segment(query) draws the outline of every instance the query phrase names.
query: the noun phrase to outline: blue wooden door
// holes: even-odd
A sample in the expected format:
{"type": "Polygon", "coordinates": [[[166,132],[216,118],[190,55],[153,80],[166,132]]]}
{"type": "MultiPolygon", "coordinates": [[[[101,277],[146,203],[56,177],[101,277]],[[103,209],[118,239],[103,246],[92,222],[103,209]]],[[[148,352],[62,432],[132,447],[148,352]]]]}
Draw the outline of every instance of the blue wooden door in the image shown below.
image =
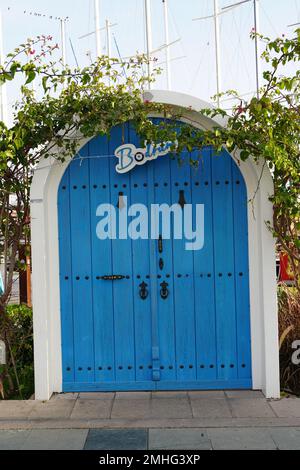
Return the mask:
{"type": "Polygon", "coordinates": [[[71,162],[62,179],[58,195],[63,379],[63,391],[112,390],[141,390],[251,388],[251,365],[247,218],[247,197],[245,184],[237,166],[225,151],[219,156],[215,156],[210,148],[204,149],[198,169],[192,168],[188,161],[197,155],[182,155],[182,165],[168,155],[134,168],[131,172],[121,175],[116,172],[115,149],[125,141],[140,146],[138,137],[132,128],[128,126],[113,128],[110,140],[105,137],[98,137],[89,142],[71,162]],[[181,210],[190,203],[193,211],[197,204],[204,204],[204,247],[200,250],[186,250],[186,238],[174,239],[174,222],[171,218],[171,236],[164,239],[161,223],[156,228],[157,238],[146,238],[143,233],[133,239],[121,232],[102,240],[97,236],[98,212],[99,204],[109,204],[116,209],[118,233],[121,217],[126,217],[129,208],[139,204],[148,208],[150,226],[151,205],[179,205],[181,210]],[[110,280],[102,276],[120,275],[122,279],[110,280]]]}

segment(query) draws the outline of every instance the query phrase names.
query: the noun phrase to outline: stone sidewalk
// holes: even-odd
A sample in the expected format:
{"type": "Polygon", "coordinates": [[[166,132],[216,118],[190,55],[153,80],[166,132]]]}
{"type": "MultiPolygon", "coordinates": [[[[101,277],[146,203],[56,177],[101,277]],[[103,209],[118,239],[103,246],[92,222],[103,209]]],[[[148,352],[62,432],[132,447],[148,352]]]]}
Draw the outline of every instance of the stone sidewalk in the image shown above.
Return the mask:
{"type": "Polygon", "coordinates": [[[46,445],[50,448],[76,449],[89,448],[101,449],[121,445],[125,448],[135,445],[144,448],[168,448],[172,443],[172,448],[192,449],[205,448],[262,448],[266,449],[281,448],[300,448],[300,398],[283,398],[279,400],[267,400],[260,391],[193,391],[189,392],[139,392],[67,394],[55,395],[49,402],[27,401],[0,401],[0,449],[13,447],[28,448],[46,445]]]}
{"type": "Polygon", "coordinates": [[[0,430],[0,450],[39,450],[101,450],[105,451],[114,450],[195,450],[300,450],[300,428],[292,428],[273,427],[269,428],[211,428],[207,429],[199,428],[180,429],[176,428],[164,429],[159,428],[145,429],[67,429],[14,430],[6,431],[0,430]]]}

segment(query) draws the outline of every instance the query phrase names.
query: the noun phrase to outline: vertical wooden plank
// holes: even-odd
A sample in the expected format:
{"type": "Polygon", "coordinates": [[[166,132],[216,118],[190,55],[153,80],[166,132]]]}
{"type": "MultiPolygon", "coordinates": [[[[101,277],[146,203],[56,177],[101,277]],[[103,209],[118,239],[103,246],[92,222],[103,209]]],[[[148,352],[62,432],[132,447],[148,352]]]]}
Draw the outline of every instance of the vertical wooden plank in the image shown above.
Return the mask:
{"type": "MultiPolygon", "coordinates": [[[[173,246],[171,238],[162,240],[163,253],[159,253],[158,246],[158,241],[156,241],[155,260],[157,267],[157,300],[158,320],[159,342],[161,370],[161,383],[168,381],[176,381],[175,333],[174,310],[174,294],[173,271],[173,246]],[[160,285],[164,280],[169,284],[168,288],[170,293],[166,300],[161,299],[160,292],[160,285]],[[164,267],[160,270],[159,261],[161,257],[164,267]]],[[[151,163],[154,167],[154,176],[155,204],[166,204],[171,205],[171,188],[170,163],[171,159],[168,154],[151,163]]],[[[161,225],[159,232],[162,232],[161,225]]]]}
{"type": "Polygon", "coordinates": [[[71,224],[72,246],[73,276],[73,303],[74,325],[75,377],[76,382],[94,382],[94,350],[93,335],[94,331],[93,318],[92,291],[92,285],[91,278],[92,274],[91,263],[91,238],[90,215],[89,180],[89,160],[83,157],[88,156],[88,144],[80,152],[82,159],[75,158],[70,165],[70,178],[71,224]]]}
{"type": "MultiPolygon", "coordinates": [[[[126,279],[113,282],[114,313],[115,329],[115,356],[116,378],[117,383],[135,381],[135,372],[136,368],[135,359],[135,344],[134,340],[135,336],[134,311],[132,280],[132,248],[130,238],[120,240],[118,236],[117,239],[112,241],[113,274],[118,274],[125,275],[126,279]]],[[[131,202],[130,185],[130,173],[118,174],[115,169],[117,163],[117,159],[113,157],[116,148],[124,143],[122,138],[124,135],[125,143],[127,143],[129,138],[128,125],[119,126],[112,129],[109,142],[110,166],[111,203],[116,209],[118,220],[125,208],[117,208],[120,192],[127,197],[128,206],[131,202]]]]}
{"type": "MultiPolygon", "coordinates": [[[[194,301],[194,283],[193,252],[185,250],[185,244],[187,240],[183,237],[179,240],[173,239],[174,290],[175,321],[176,325],[176,344],[177,378],[178,381],[188,381],[196,379],[196,362],[195,339],[195,324],[194,301]]],[[[172,200],[172,204],[178,204],[180,196],[180,191],[184,191],[185,202],[191,204],[191,187],[190,166],[187,158],[184,158],[184,163],[180,166],[176,160],[171,160],[172,200]]]]}
{"type": "Polygon", "coordinates": [[[230,379],[237,379],[237,358],[236,335],[235,289],[234,276],[234,246],[232,192],[231,159],[227,152],[223,151],[220,155],[213,155],[212,160],[213,209],[214,223],[215,276],[216,304],[217,340],[218,372],[218,378],[228,380],[228,387],[230,387],[230,379]]]}
{"type": "MultiPolygon", "coordinates": [[[[217,362],[216,351],[215,299],[214,262],[214,243],[213,220],[212,186],[211,175],[211,159],[212,149],[208,147],[202,151],[198,169],[191,170],[192,182],[192,200],[193,206],[200,204],[204,204],[204,246],[201,250],[193,251],[194,261],[195,305],[196,325],[197,372],[197,380],[215,380],[217,376],[216,366],[217,362]]],[[[194,153],[191,157],[197,161],[198,154],[194,153]]]]}
{"type": "Polygon", "coordinates": [[[70,188],[69,167],[65,172],[61,181],[58,192],[58,216],[59,238],[60,279],[60,292],[62,343],[62,362],[63,384],[66,382],[70,383],[74,382],[74,347],[73,324],[72,278],[71,232],[70,231],[71,224],[70,215],[70,188]]]}
{"type": "MultiPolygon", "coordinates": [[[[135,240],[131,240],[132,248],[133,293],[134,307],[135,337],[136,377],[137,381],[147,382],[152,382],[152,361],[151,350],[152,346],[151,335],[152,328],[151,319],[151,301],[149,251],[149,238],[144,239],[140,238],[135,240]],[[141,299],[140,294],[140,286],[143,281],[147,284],[148,296],[145,300],[141,299]]],[[[142,204],[149,209],[151,202],[149,199],[148,186],[148,164],[141,166],[137,166],[132,170],[130,174],[131,204],[142,204]]],[[[130,124],[129,131],[129,142],[137,147],[142,146],[134,128],[130,124]]],[[[134,219],[130,216],[129,222],[134,219]]]]}
{"type": "Polygon", "coordinates": [[[233,205],[234,217],[235,262],[235,279],[236,301],[237,329],[238,378],[251,378],[251,344],[250,321],[249,275],[248,238],[248,206],[246,186],[242,174],[233,159],[232,162],[233,205]]]}
{"type": "Polygon", "coordinates": [[[97,209],[100,204],[110,204],[109,151],[107,137],[98,137],[89,142],[90,168],[90,183],[91,217],[92,266],[94,317],[95,368],[95,376],[96,382],[111,382],[115,380],[114,336],[114,322],[113,291],[112,282],[101,280],[101,276],[113,273],[112,258],[112,241],[108,238],[102,241],[97,237],[96,230],[100,218],[96,216],[97,209]]]}

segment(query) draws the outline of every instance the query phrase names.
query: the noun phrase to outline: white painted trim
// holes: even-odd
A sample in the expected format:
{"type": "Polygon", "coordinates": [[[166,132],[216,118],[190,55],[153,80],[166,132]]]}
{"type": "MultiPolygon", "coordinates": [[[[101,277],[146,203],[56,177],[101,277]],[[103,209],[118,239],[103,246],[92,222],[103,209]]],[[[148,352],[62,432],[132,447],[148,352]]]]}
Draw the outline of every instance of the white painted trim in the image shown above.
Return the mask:
{"type": "MultiPolygon", "coordinates": [[[[33,272],[32,280],[33,296],[35,362],[35,398],[41,400],[48,400],[52,393],[62,391],[61,339],[58,236],[57,197],[59,184],[69,161],[60,164],[55,158],[41,161],[34,175],[31,191],[32,237],[32,250],[33,272]]],[[[253,389],[262,389],[268,398],[276,398],[280,396],[279,379],[279,362],[277,304],[276,298],[277,292],[276,273],[275,241],[265,223],[272,220],[273,209],[269,197],[274,189],[271,174],[262,161],[258,165],[250,159],[245,162],[239,161],[239,166],[245,180],[249,199],[251,199],[257,190],[259,179],[263,175],[253,204],[248,206],[249,244],[250,298],[253,389]]],[[[184,112],[184,118],[199,127],[210,128],[217,124],[226,126],[226,120],[214,120],[201,116],[197,111],[210,106],[206,103],[188,95],[166,91],[154,90],[144,95],[145,99],[168,104],[176,107],[191,108],[184,112]]],[[[87,139],[80,139],[79,149],[86,145],[87,139]]],[[[239,160],[239,153],[233,157],[239,160]]]]}

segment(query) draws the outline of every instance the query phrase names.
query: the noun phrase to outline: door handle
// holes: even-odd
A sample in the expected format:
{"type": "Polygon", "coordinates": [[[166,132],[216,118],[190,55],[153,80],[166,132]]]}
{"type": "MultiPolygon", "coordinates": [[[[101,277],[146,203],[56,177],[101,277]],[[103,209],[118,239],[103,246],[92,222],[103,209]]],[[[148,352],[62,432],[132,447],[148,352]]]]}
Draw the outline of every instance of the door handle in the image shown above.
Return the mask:
{"type": "Polygon", "coordinates": [[[159,235],[158,242],[158,250],[160,254],[163,252],[163,242],[162,235],[159,235]]]}
{"type": "Polygon", "coordinates": [[[169,284],[165,281],[160,284],[161,288],[160,293],[162,299],[165,300],[168,298],[169,294],[168,286],[169,284]]]}
{"type": "Polygon", "coordinates": [[[108,280],[106,281],[112,280],[110,281],[119,280],[125,279],[126,276],[122,275],[103,275],[105,276],[100,276],[99,279],[104,280],[108,280]]]}
{"type": "Polygon", "coordinates": [[[144,300],[148,297],[148,293],[149,293],[147,288],[148,286],[144,281],[139,285],[140,289],[139,293],[142,300],[144,300]]]}

